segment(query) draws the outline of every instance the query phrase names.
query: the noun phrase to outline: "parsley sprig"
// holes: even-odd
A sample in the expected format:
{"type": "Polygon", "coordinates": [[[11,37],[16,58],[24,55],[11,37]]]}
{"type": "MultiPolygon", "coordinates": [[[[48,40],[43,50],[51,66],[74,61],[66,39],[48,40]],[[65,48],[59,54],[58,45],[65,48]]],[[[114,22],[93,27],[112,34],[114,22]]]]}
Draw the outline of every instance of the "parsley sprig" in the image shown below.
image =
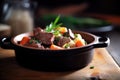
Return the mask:
{"type": "Polygon", "coordinates": [[[60,27],[62,24],[63,23],[59,23],[58,25],[58,22],[60,18],[60,16],[57,16],[55,20],[53,21],[55,22],[51,22],[50,25],[47,25],[45,31],[48,32],[52,32],[54,34],[59,34],[59,31],[57,30],[56,29],[60,27]]]}

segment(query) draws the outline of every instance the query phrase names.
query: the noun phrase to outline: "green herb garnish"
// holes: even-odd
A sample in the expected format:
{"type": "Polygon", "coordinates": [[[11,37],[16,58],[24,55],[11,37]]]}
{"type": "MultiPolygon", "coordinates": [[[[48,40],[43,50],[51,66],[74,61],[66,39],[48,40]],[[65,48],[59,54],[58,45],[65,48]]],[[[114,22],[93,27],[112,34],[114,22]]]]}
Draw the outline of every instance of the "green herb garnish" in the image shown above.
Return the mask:
{"type": "Polygon", "coordinates": [[[94,66],[90,66],[90,69],[94,69],[94,66]]]}
{"type": "Polygon", "coordinates": [[[70,44],[67,43],[62,46],[65,48],[70,48],[70,44]]]}
{"type": "Polygon", "coordinates": [[[53,21],[55,22],[51,22],[50,25],[47,25],[45,31],[47,32],[51,32],[56,35],[60,34],[60,32],[58,32],[57,28],[59,28],[62,24],[63,23],[57,24],[60,18],[60,16],[57,16],[55,20],[53,21]]]}
{"type": "Polygon", "coordinates": [[[37,44],[35,43],[40,43],[40,41],[34,38],[31,38],[29,42],[30,44],[34,43],[37,44]]]}

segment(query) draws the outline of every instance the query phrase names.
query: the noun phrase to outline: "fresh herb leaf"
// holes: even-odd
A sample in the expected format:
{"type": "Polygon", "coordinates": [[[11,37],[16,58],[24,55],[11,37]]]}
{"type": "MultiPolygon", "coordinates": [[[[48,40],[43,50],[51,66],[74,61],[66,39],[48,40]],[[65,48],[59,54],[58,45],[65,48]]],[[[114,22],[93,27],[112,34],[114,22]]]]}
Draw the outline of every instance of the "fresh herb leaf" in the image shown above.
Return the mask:
{"type": "Polygon", "coordinates": [[[94,69],[94,66],[90,66],[90,69],[94,69]]]}
{"type": "Polygon", "coordinates": [[[57,32],[55,30],[62,25],[62,23],[58,24],[57,24],[60,18],[60,16],[57,16],[55,20],[53,21],[55,22],[51,22],[50,25],[47,25],[45,31],[48,32],[52,32],[54,35],[54,32],[57,32]]]}
{"type": "Polygon", "coordinates": [[[65,48],[70,48],[70,44],[67,43],[62,46],[65,48]]]}
{"type": "Polygon", "coordinates": [[[35,43],[33,44],[40,43],[40,41],[34,38],[31,38],[29,42],[30,44],[35,43]]]}
{"type": "Polygon", "coordinates": [[[55,19],[54,24],[55,25],[56,25],[60,18],[60,16],[59,16],[55,19]]]}

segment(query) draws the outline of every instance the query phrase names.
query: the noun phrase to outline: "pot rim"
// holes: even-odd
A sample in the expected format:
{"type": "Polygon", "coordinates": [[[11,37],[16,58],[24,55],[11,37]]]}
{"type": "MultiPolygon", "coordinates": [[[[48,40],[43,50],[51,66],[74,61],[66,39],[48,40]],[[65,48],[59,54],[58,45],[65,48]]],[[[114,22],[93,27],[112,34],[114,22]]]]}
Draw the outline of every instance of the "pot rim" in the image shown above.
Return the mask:
{"type": "Polygon", "coordinates": [[[69,49],[64,49],[54,50],[46,49],[42,49],[31,47],[24,46],[20,45],[16,42],[15,43],[15,38],[19,37],[19,36],[23,37],[23,35],[28,35],[29,36],[34,34],[31,32],[24,33],[17,35],[13,37],[12,37],[11,41],[13,45],[19,47],[27,49],[36,50],[38,50],[45,51],[43,50],[48,51],[61,51],[72,50],[79,49],[83,50],[90,47],[94,48],[95,47],[91,47],[97,42],[97,36],[93,34],[87,32],[81,31],[74,31],[72,32],[78,33],[82,33],[92,37],[94,40],[86,45],[84,46],[71,48],[69,49]]]}

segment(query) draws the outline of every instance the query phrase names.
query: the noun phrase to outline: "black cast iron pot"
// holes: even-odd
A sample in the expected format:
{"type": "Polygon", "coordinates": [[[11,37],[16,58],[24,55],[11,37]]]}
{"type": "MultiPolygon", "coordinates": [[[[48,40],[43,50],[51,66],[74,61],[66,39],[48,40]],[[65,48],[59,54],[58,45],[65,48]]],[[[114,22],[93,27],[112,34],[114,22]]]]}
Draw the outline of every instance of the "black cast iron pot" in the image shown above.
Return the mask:
{"type": "Polygon", "coordinates": [[[109,38],[103,37],[99,37],[92,34],[86,32],[76,31],[74,32],[76,33],[80,33],[81,35],[85,40],[88,44],[86,46],[75,48],[59,50],[42,50],[40,49],[27,47],[19,45],[18,42],[19,41],[21,40],[23,36],[29,36],[33,34],[31,33],[24,33],[16,36],[9,40],[7,39],[9,38],[2,38],[1,41],[1,46],[2,48],[13,49],[15,50],[16,59],[19,64],[25,67],[36,70],[54,71],[59,71],[74,70],[83,68],[89,64],[92,61],[94,53],[94,48],[108,47],[106,46],[108,46],[110,42],[109,38]]]}

